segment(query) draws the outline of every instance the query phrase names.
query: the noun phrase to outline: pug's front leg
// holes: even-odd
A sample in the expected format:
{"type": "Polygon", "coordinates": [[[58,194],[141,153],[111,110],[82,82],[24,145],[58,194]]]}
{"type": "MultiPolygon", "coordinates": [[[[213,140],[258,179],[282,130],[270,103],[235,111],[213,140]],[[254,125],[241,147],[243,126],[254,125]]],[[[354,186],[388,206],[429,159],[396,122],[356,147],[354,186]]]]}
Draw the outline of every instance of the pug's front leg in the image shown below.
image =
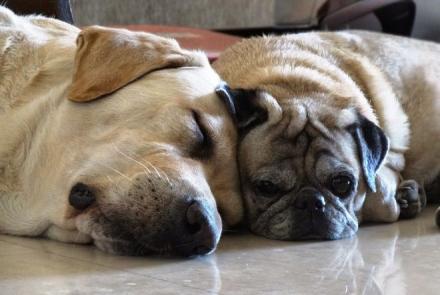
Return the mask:
{"type": "Polygon", "coordinates": [[[396,193],[396,199],[400,207],[400,212],[399,219],[405,219],[412,218],[421,212],[426,205],[426,194],[423,188],[419,183],[414,180],[405,180],[400,183],[396,193]]]}
{"type": "Polygon", "coordinates": [[[378,171],[376,177],[376,191],[367,193],[365,199],[362,209],[362,221],[377,222],[394,222],[399,219],[400,211],[400,207],[396,199],[396,194],[400,179],[400,173],[384,164],[378,171]]]}

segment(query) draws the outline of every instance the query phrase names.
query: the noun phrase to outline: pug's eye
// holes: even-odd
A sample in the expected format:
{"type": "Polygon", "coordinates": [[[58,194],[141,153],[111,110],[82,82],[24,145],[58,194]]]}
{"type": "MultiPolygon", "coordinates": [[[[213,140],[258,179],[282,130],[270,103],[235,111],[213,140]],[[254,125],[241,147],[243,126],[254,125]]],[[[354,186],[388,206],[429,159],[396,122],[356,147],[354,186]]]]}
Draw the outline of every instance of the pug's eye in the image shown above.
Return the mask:
{"type": "Polygon", "coordinates": [[[331,179],[331,191],[336,195],[341,197],[345,197],[349,195],[352,191],[353,189],[354,183],[351,177],[344,175],[339,175],[331,179]]]}
{"type": "Polygon", "coordinates": [[[281,190],[281,188],[277,185],[270,181],[266,180],[259,180],[261,181],[257,181],[255,185],[256,192],[261,195],[269,197],[273,195],[278,194],[281,190]]]}

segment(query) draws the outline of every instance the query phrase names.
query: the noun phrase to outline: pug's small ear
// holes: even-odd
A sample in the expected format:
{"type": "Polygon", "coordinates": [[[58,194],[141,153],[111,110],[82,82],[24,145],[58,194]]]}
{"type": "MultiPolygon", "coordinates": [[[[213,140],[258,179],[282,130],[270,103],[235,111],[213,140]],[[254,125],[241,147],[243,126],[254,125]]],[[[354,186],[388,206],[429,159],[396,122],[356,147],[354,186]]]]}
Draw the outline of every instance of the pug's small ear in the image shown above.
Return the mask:
{"type": "Polygon", "coordinates": [[[240,131],[248,130],[262,123],[267,120],[267,110],[258,104],[258,91],[254,90],[240,89],[232,89],[225,83],[223,83],[216,88],[217,95],[222,99],[231,115],[233,116],[240,131]]]}
{"type": "Polygon", "coordinates": [[[368,186],[372,192],[376,192],[376,184],[375,180],[377,171],[380,167],[387,154],[389,147],[389,142],[384,132],[375,124],[363,116],[359,114],[359,123],[353,129],[353,134],[357,144],[359,155],[362,165],[364,177],[368,186]]]}

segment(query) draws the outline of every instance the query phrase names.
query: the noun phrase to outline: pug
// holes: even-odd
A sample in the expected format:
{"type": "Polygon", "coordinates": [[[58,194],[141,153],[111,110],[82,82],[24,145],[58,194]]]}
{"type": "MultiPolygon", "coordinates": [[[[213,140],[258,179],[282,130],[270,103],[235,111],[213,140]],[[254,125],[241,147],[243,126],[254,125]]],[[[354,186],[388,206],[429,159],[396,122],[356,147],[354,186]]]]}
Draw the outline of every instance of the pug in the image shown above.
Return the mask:
{"type": "Polygon", "coordinates": [[[258,37],[242,41],[226,50],[214,64],[215,69],[231,88],[225,86],[218,91],[235,115],[240,134],[238,156],[242,190],[250,229],[257,234],[274,239],[291,240],[314,239],[339,239],[349,237],[356,233],[361,222],[393,222],[401,218],[415,217],[426,204],[425,186],[432,186],[437,182],[440,169],[440,57],[440,44],[377,33],[358,31],[337,32],[314,32],[291,35],[258,37]]]}
{"type": "Polygon", "coordinates": [[[58,241],[76,243],[93,243],[100,249],[110,253],[127,255],[170,254],[189,256],[210,253],[215,249],[224,226],[231,226],[241,220],[242,209],[236,163],[236,129],[226,107],[214,92],[221,81],[204,54],[181,49],[175,40],[144,33],[93,26],[82,30],[57,20],[38,16],[18,16],[8,9],[0,6],[0,233],[24,236],[42,236],[58,241]]]}

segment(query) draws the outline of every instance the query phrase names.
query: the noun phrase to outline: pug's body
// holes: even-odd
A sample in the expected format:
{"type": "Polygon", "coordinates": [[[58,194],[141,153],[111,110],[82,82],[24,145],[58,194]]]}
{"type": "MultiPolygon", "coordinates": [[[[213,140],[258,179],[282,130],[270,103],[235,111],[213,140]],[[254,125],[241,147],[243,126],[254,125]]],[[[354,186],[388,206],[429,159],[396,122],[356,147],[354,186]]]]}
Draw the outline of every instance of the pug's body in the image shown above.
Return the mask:
{"type": "Polygon", "coordinates": [[[362,31],[328,32],[254,38],[240,42],[224,52],[213,66],[232,89],[228,94],[234,100],[241,137],[239,148],[239,160],[242,186],[250,227],[255,233],[276,239],[337,239],[354,235],[361,221],[392,222],[404,217],[412,217],[419,213],[426,203],[423,187],[435,183],[440,170],[440,87],[437,81],[440,76],[440,45],[412,39],[362,31]]]}

